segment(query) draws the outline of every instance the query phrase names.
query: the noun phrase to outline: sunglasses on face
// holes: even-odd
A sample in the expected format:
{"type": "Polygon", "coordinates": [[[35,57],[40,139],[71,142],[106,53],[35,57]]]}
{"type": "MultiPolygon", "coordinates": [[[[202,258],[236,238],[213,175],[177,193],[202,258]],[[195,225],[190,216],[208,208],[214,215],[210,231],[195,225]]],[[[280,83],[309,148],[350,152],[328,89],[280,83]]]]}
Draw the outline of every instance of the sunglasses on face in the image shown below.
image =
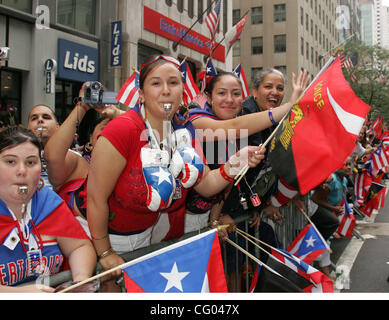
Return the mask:
{"type": "Polygon", "coordinates": [[[151,64],[154,63],[159,60],[164,60],[168,62],[172,63],[178,67],[180,67],[180,62],[176,59],[172,57],[168,56],[160,55],[153,60],[147,63],[143,64],[141,64],[140,71],[141,74],[142,70],[142,69],[151,64]]]}

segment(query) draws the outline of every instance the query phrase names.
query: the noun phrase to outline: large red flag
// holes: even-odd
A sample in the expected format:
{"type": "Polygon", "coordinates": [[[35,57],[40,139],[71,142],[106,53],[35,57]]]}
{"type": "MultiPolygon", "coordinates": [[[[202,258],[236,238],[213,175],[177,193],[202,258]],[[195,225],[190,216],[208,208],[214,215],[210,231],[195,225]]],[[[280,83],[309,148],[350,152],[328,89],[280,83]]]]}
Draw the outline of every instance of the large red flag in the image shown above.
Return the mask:
{"type": "Polygon", "coordinates": [[[270,145],[269,156],[273,168],[277,174],[285,180],[287,184],[299,190],[301,194],[305,194],[321,183],[332,173],[343,166],[344,162],[354,149],[356,140],[369,111],[370,107],[358,98],[354,93],[343,76],[340,60],[336,59],[311,85],[300,100],[295,104],[281,125],[270,145]]]}

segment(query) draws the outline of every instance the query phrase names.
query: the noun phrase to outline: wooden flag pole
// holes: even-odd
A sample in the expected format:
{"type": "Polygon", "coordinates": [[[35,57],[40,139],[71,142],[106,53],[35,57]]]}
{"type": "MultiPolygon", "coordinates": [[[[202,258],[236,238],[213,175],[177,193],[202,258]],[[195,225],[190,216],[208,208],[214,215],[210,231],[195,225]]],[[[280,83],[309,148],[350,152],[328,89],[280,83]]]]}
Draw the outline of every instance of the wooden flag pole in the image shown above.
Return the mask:
{"type": "Polygon", "coordinates": [[[113,272],[123,268],[123,265],[127,263],[125,263],[121,265],[120,265],[91,277],[79,282],[60,291],[57,293],[64,293],[70,291],[87,283],[100,278],[113,272]]]}
{"type": "Polygon", "coordinates": [[[254,261],[260,265],[262,266],[266,265],[257,258],[247,251],[228,238],[226,238],[223,240],[227,242],[243,253],[249,257],[254,261]]]}
{"type": "MultiPolygon", "coordinates": [[[[288,111],[283,117],[279,122],[279,123],[268,138],[261,146],[263,148],[267,147],[266,146],[272,139],[278,130],[281,126],[282,123],[289,113],[288,111]]],[[[234,178],[238,180],[234,183],[234,186],[237,186],[238,184],[245,175],[250,168],[247,164],[234,178]]]]}

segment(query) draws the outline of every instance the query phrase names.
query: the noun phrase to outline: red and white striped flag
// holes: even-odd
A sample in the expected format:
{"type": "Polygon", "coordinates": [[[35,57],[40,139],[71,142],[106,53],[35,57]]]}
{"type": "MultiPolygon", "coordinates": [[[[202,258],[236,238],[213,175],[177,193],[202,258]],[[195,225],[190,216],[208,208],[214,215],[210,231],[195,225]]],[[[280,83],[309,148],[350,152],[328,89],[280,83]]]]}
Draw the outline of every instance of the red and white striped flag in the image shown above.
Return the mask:
{"type": "Polygon", "coordinates": [[[341,205],[344,205],[344,214],[338,217],[340,222],[337,232],[342,235],[348,238],[351,238],[356,222],[355,217],[346,200],[344,198],[341,205]]]}
{"type": "Polygon", "coordinates": [[[359,206],[363,206],[365,198],[372,183],[372,178],[368,170],[364,169],[360,172],[356,173],[354,173],[353,177],[354,189],[354,193],[356,198],[356,202],[359,206]]]}
{"type": "Polygon", "coordinates": [[[185,104],[189,104],[199,93],[200,92],[198,88],[193,79],[193,77],[186,61],[185,61],[181,64],[180,68],[180,72],[181,72],[184,85],[184,87],[183,100],[185,104]]]}
{"type": "Polygon", "coordinates": [[[134,107],[138,101],[139,97],[139,73],[138,71],[134,71],[119,91],[118,94],[115,99],[121,103],[129,107],[134,107]]]}
{"type": "Polygon", "coordinates": [[[225,34],[225,41],[226,47],[225,51],[226,53],[225,55],[227,56],[229,51],[233,45],[239,37],[243,30],[247,19],[247,15],[246,15],[225,34]]]}
{"type": "Polygon", "coordinates": [[[220,17],[221,1],[222,0],[219,0],[216,5],[215,7],[206,18],[205,21],[208,28],[210,32],[211,38],[211,42],[213,42],[215,38],[218,27],[220,17]]]}
{"type": "Polygon", "coordinates": [[[287,184],[283,179],[279,178],[277,184],[277,189],[276,193],[271,196],[271,202],[274,207],[280,207],[288,203],[293,197],[297,195],[298,191],[292,187],[287,184]]]}
{"type": "Polygon", "coordinates": [[[240,63],[235,69],[233,72],[240,80],[242,85],[242,93],[243,99],[244,99],[250,95],[250,93],[247,81],[242,67],[240,63]]]}

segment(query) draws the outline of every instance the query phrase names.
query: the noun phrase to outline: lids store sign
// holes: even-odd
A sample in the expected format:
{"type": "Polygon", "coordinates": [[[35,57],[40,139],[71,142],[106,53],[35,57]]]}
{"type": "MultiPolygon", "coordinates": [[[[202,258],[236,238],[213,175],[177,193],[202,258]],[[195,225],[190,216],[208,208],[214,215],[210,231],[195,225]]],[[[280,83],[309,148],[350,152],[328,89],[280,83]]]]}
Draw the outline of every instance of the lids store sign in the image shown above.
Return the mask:
{"type": "Polygon", "coordinates": [[[88,81],[94,81],[98,80],[98,49],[73,42],[63,39],[58,39],[58,77],[60,78],[83,82],[88,81]]]}
{"type": "MultiPolygon", "coordinates": [[[[144,5],[144,29],[150,31],[170,40],[177,42],[186,33],[189,28],[151,9],[144,5]]],[[[192,30],[185,35],[185,36],[179,45],[183,45],[199,52],[205,55],[208,55],[210,51],[210,39],[192,30]]],[[[223,45],[219,45],[212,55],[214,59],[225,62],[225,48],[223,45]]]]}

